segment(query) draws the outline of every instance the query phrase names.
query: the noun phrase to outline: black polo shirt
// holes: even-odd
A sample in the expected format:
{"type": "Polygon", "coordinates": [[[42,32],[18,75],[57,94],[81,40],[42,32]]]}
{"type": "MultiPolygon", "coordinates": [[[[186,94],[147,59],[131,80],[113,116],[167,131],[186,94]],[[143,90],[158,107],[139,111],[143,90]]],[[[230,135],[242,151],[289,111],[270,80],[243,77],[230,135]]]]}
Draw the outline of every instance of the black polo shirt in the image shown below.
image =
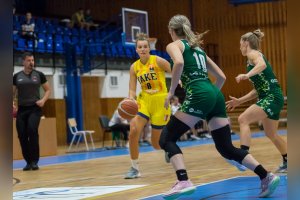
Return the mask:
{"type": "Polygon", "coordinates": [[[40,86],[47,82],[47,80],[45,76],[42,72],[35,70],[33,70],[29,75],[25,74],[23,70],[13,75],[13,85],[17,87],[18,101],[18,105],[21,106],[30,106],[35,105],[36,101],[40,100],[40,86]]]}

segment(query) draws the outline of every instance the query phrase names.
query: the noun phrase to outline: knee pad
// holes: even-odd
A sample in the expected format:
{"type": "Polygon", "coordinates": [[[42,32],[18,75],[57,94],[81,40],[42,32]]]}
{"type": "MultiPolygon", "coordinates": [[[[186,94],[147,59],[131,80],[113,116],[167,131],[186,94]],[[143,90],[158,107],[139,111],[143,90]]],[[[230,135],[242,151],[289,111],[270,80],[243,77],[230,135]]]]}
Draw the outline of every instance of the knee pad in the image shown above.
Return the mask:
{"type": "Polygon", "coordinates": [[[227,125],[223,127],[215,130],[211,132],[213,139],[215,143],[215,146],[219,153],[225,158],[230,160],[234,160],[240,163],[241,163],[243,159],[247,156],[248,152],[244,150],[234,147],[232,143],[231,136],[231,130],[229,126],[230,125],[227,125]]]}
{"type": "Polygon", "coordinates": [[[178,154],[182,154],[181,150],[180,149],[177,145],[176,142],[180,137],[183,134],[188,130],[191,128],[174,116],[171,116],[170,120],[166,126],[163,129],[161,134],[159,143],[161,148],[165,150],[168,154],[169,158],[170,158],[174,155],[178,154]]]}

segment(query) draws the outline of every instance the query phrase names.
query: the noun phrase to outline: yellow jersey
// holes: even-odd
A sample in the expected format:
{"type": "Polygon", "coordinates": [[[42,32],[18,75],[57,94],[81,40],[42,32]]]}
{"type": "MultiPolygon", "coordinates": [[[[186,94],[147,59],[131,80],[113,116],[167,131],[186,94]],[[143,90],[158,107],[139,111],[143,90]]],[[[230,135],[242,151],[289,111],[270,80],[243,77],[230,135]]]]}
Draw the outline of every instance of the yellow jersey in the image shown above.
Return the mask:
{"type": "Polygon", "coordinates": [[[148,61],[144,66],[140,60],[140,59],[135,62],[134,65],[134,71],[137,77],[137,79],[141,86],[142,91],[146,92],[150,94],[161,93],[167,93],[166,83],[165,76],[165,71],[158,66],[156,61],[157,57],[153,55],[150,55],[150,57],[148,61]]]}

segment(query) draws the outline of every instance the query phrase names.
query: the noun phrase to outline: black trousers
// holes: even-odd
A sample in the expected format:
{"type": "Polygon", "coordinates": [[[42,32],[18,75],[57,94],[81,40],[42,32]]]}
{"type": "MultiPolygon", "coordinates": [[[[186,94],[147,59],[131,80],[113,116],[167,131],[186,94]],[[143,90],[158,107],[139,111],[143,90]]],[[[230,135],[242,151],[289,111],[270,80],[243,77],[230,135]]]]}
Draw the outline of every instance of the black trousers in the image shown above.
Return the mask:
{"type": "Polygon", "coordinates": [[[32,106],[19,106],[17,114],[16,122],[16,126],[18,134],[19,141],[21,146],[23,158],[29,164],[33,162],[38,163],[40,155],[39,150],[39,140],[38,129],[40,121],[40,119],[42,115],[42,111],[40,107],[36,105],[32,106]]]}
{"type": "Polygon", "coordinates": [[[128,132],[130,128],[130,125],[128,124],[116,124],[110,127],[112,131],[119,131],[123,133],[124,139],[126,142],[128,139],[128,132]]]}

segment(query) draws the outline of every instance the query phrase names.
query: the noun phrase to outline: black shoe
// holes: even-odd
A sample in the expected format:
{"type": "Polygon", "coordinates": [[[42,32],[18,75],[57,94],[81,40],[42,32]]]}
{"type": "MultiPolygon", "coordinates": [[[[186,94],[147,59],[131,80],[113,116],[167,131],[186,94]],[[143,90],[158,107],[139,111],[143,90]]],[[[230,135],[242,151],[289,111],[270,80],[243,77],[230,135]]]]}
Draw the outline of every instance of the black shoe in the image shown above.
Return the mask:
{"type": "Polygon", "coordinates": [[[27,171],[31,170],[31,165],[30,164],[26,164],[26,165],[23,169],[23,171],[27,171]]]}
{"type": "Polygon", "coordinates": [[[36,163],[32,163],[31,165],[31,169],[34,170],[38,170],[39,168],[39,167],[36,163]]]}

